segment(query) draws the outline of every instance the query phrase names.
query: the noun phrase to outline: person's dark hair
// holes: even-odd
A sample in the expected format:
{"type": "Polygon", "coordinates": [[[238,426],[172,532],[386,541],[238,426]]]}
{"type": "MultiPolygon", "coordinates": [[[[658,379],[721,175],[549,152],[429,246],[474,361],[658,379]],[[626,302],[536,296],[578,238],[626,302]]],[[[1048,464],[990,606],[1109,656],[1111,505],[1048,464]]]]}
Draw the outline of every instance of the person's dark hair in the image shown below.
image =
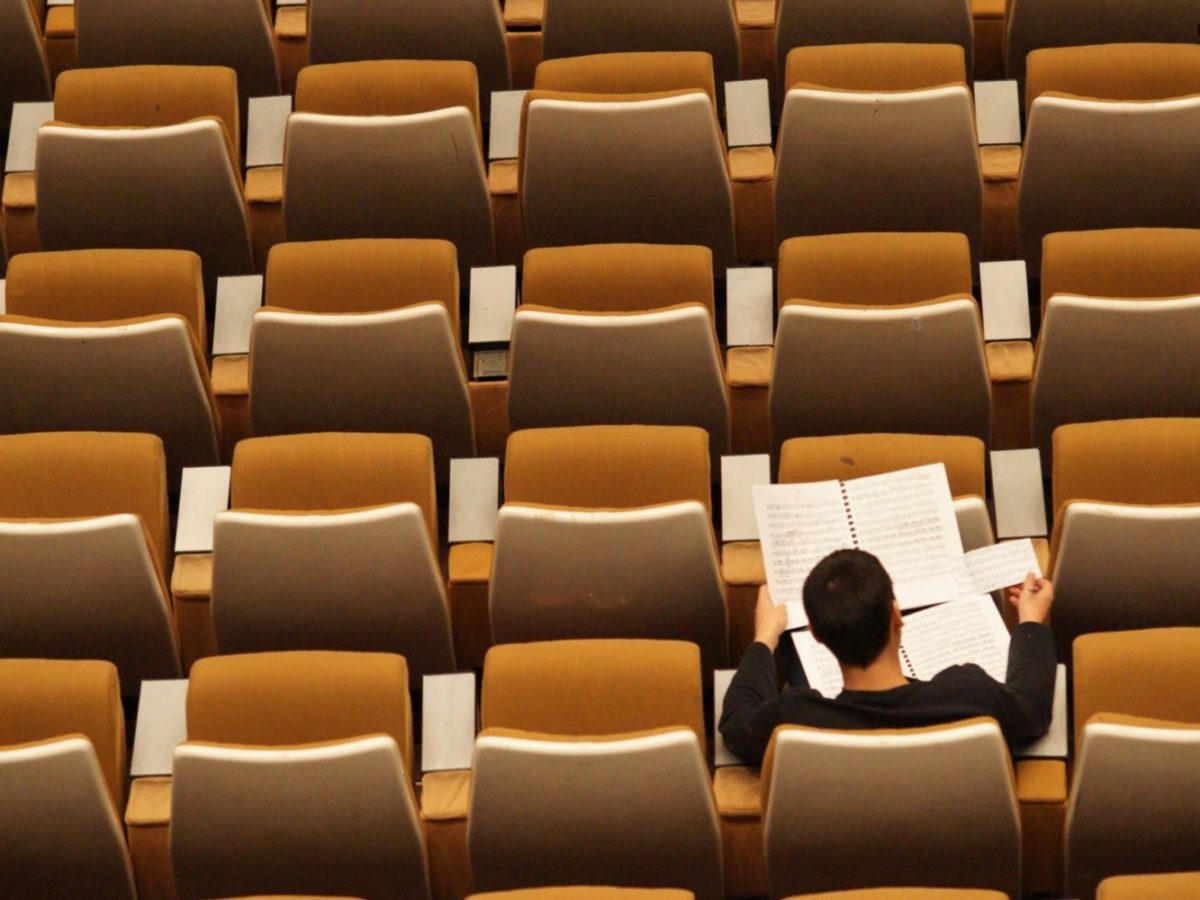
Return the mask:
{"type": "Polygon", "coordinates": [[[892,603],[894,596],[891,578],[875,556],[862,550],[846,549],[832,552],[817,564],[807,578],[803,587],[803,603],[814,636],[826,646],[842,664],[862,668],[873,662],[885,648],[889,638],[892,603]]]}

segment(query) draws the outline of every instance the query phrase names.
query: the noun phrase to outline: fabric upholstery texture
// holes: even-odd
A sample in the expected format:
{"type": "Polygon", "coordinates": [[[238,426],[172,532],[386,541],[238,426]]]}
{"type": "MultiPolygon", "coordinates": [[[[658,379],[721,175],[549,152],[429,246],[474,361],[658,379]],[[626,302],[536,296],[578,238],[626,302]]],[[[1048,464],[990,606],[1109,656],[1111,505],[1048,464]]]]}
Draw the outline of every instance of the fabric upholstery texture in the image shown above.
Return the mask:
{"type": "Polygon", "coordinates": [[[1106,879],[1100,883],[1096,896],[1097,900],[1175,900],[1182,897],[1200,895],[1200,872],[1180,872],[1162,874],[1115,876],[1106,879]]]}
{"type": "Polygon", "coordinates": [[[1200,229],[1170,228],[1117,228],[1047,234],[1044,239],[1041,278],[1041,301],[1043,316],[1050,297],[1057,293],[1119,298],[1183,296],[1200,293],[1200,229]]]}
{"type": "Polygon", "coordinates": [[[594,94],[636,94],[699,88],[704,90],[715,103],[716,95],[711,56],[701,52],[629,52],[625,53],[608,53],[543,61],[538,67],[534,83],[534,90],[594,94]]]}
{"type": "Polygon", "coordinates": [[[954,83],[965,83],[967,79],[964,55],[961,47],[953,44],[902,44],[872,43],[800,47],[792,49],[787,56],[785,83],[788,88],[798,85],[807,85],[839,90],[906,91],[954,83]]]}
{"type": "Polygon", "coordinates": [[[939,462],[945,463],[952,496],[972,495],[985,496],[985,445],[979,438],[967,436],[892,434],[861,434],[795,438],[785,441],[781,449],[778,484],[856,478],[939,462]]]}

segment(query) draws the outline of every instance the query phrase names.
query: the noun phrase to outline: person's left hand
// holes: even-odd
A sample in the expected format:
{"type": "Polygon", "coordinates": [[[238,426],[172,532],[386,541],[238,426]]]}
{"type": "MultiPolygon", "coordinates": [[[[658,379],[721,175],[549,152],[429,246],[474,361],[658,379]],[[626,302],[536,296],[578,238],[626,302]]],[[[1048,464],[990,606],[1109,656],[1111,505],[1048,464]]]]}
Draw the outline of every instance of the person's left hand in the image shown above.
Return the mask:
{"type": "Polygon", "coordinates": [[[777,605],[772,601],[767,585],[763,584],[759,590],[755,612],[755,641],[764,643],[773,652],[777,647],[780,637],[787,627],[787,611],[784,605],[777,605]]]}

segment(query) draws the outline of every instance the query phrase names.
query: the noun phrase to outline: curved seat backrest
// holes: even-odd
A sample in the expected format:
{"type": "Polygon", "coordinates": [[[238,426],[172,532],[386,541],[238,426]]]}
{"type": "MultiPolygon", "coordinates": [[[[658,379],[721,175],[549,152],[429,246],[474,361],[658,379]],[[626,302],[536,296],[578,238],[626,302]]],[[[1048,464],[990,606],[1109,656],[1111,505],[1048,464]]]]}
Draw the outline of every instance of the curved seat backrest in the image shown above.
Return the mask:
{"type": "Polygon", "coordinates": [[[136,900],[132,868],[122,829],[90,741],[81,736],[73,735],[58,739],[10,747],[0,747],[0,794],[4,799],[4,815],[0,817],[0,854],[6,861],[4,895],[15,900],[36,900],[47,896],[95,898],[99,900],[136,900]]]}
{"type": "Polygon", "coordinates": [[[448,601],[434,546],[430,544],[424,514],[415,503],[403,503],[346,512],[294,514],[229,511],[218,514],[214,526],[212,612],[214,631],[224,653],[300,649],[335,649],[395,652],[405,656],[415,676],[454,670],[448,601]]]}
{"type": "Polygon", "coordinates": [[[429,897],[429,879],[421,827],[409,779],[395,741],[389,736],[376,735],[343,742],[296,748],[253,748],[187,743],[176,749],[172,786],[171,857],[181,898],[195,898],[271,892],[345,893],[388,900],[429,897]]]}
{"type": "Polygon", "coordinates": [[[667,729],[646,734],[587,740],[557,740],[523,732],[486,731],[476,741],[467,840],[475,886],[481,890],[583,882],[652,887],[668,886],[689,888],[702,900],[722,898],[721,844],[707,767],[696,735],[687,729],[667,729]]]}
{"type": "Polygon", "coordinates": [[[75,7],[75,31],[80,65],[89,69],[136,64],[214,65],[229,67],[237,72],[238,87],[244,98],[279,94],[280,84],[271,19],[262,0],[201,0],[185,3],[161,0],[83,0],[75,7]]]}
{"type": "Polygon", "coordinates": [[[614,512],[506,504],[499,513],[489,597],[493,641],[497,643],[594,637],[651,638],[695,641],[700,646],[704,672],[725,664],[728,658],[726,610],[710,515],[701,503],[688,501],[614,512]],[[545,604],[552,599],[554,608],[548,611],[545,604]]]}
{"type": "Polygon", "coordinates": [[[975,436],[987,442],[990,428],[990,388],[984,356],[978,307],[971,297],[958,297],[922,304],[875,308],[848,307],[790,302],[781,310],[775,346],[774,367],[769,398],[773,447],[795,436],[883,432],[975,436]]]}
{"type": "Polygon", "coordinates": [[[1020,822],[1007,746],[997,724],[989,719],[974,719],[955,724],[900,731],[843,732],[784,726],[776,730],[763,767],[764,837],[771,894],[777,897],[849,887],[874,887],[901,884],[989,888],[1020,896],[1020,822]],[[886,805],[877,801],[884,792],[891,798],[886,805]]]}

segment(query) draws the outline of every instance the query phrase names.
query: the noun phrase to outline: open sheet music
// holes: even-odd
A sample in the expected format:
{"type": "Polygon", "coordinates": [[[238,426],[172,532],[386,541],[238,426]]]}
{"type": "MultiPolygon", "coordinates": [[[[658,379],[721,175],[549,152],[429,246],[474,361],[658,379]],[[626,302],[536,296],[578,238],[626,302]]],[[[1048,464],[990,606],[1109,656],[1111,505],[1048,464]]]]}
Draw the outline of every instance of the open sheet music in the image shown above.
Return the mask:
{"type": "MultiPolygon", "coordinates": [[[[936,606],[905,616],[901,639],[901,663],[908,677],[927,680],[951,665],[974,663],[1002,682],[1006,674],[1009,636],[991,596],[981,595],[936,606]]],[[[792,637],[799,659],[811,686],[827,697],[836,697],[842,690],[841,672],[834,656],[807,631],[793,632],[792,637]]]]}

